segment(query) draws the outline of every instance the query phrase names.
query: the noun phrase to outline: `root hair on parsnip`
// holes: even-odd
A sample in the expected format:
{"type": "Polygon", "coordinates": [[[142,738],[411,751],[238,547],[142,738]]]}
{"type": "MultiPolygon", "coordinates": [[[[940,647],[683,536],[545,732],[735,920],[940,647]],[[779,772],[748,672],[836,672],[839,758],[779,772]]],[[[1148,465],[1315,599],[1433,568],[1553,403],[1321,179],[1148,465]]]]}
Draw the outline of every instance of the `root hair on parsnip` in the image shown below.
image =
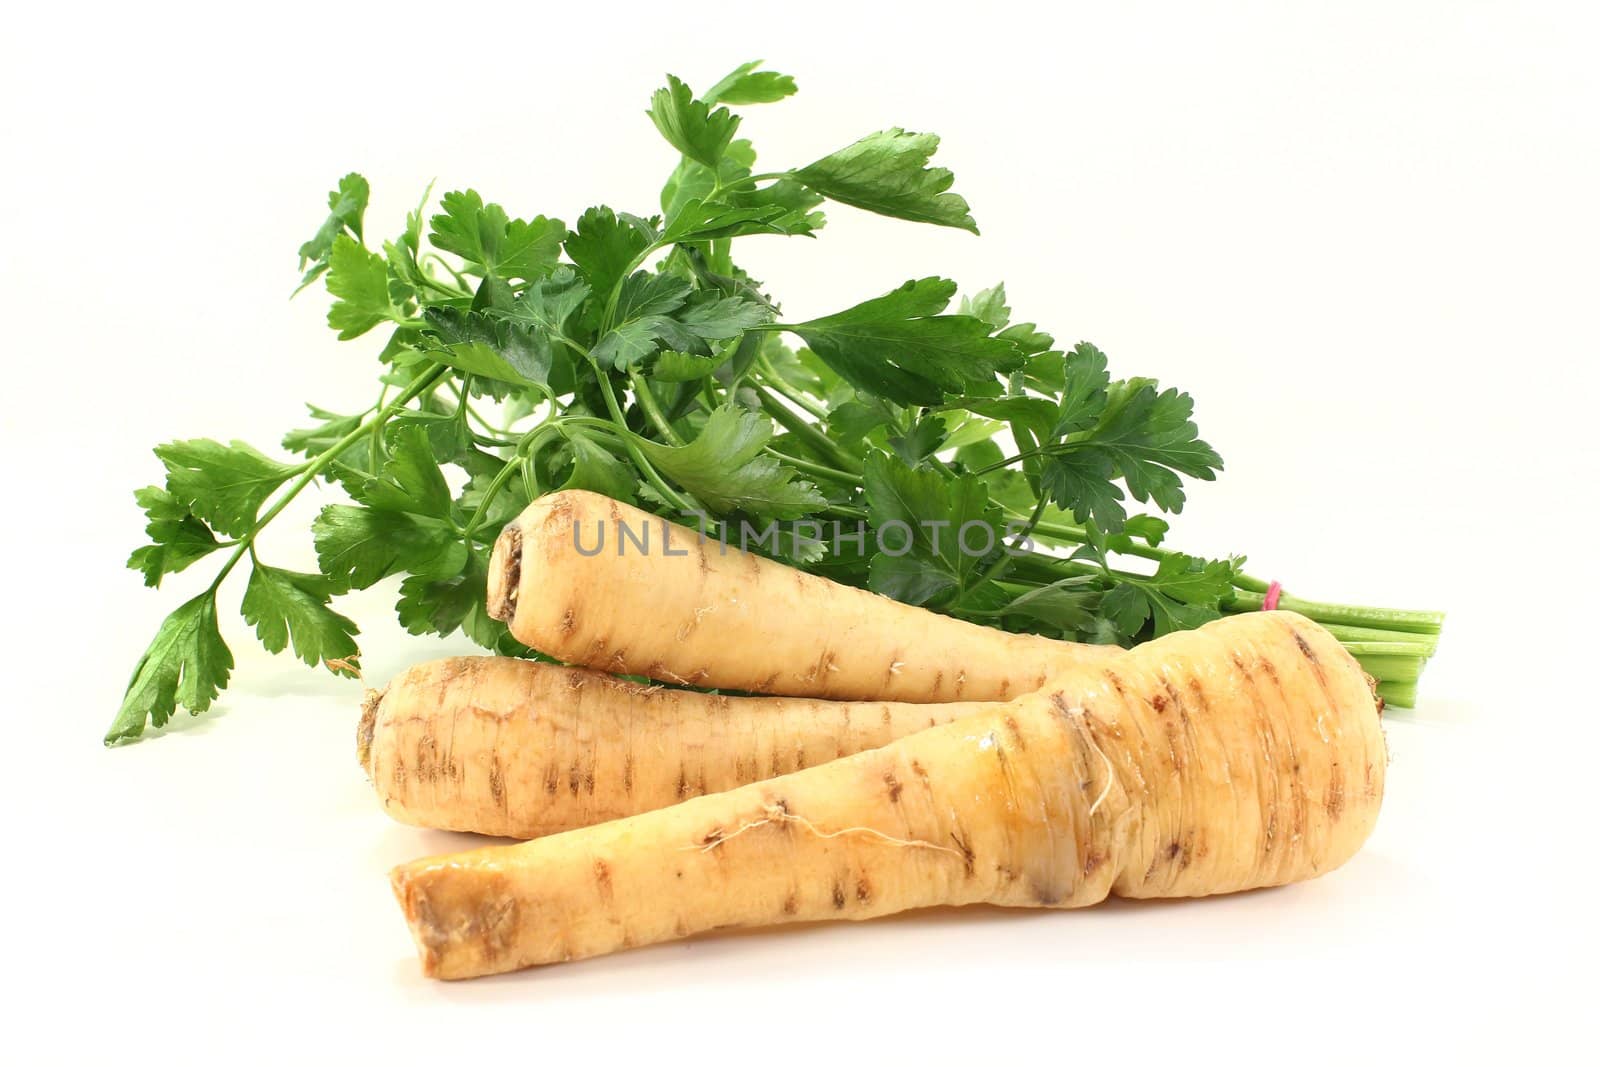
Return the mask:
{"type": "MultiPolygon", "coordinates": [[[[1088,816],[1093,817],[1110,794],[1115,776],[1115,767],[1111,760],[1097,742],[1088,724],[1091,715],[1084,707],[1074,705],[1062,708],[1065,715],[1078,726],[1087,744],[1103,762],[1105,771],[1105,783],[1088,810],[1088,816]]],[[[1057,701],[1057,706],[1061,707],[1061,702],[1057,701]]]]}
{"type": "Polygon", "coordinates": [[[830,839],[847,836],[860,835],[897,848],[919,848],[948,853],[965,862],[963,854],[957,849],[922,840],[897,838],[870,827],[854,826],[824,832],[808,819],[790,812],[780,803],[773,803],[766,806],[763,817],[744,823],[731,833],[725,834],[713,831],[704,842],[681,846],[680,851],[710,852],[732,839],[762,826],[783,823],[795,823],[819,839],[830,839]]]}

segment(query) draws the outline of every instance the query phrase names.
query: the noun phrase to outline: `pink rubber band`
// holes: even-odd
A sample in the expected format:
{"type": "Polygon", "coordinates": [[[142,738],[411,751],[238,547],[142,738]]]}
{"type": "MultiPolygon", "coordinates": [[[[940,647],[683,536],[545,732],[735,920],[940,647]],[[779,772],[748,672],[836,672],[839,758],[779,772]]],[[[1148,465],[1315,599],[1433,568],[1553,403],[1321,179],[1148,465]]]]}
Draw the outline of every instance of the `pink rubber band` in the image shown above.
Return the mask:
{"type": "Polygon", "coordinates": [[[1263,599],[1262,610],[1267,611],[1277,610],[1280,596],[1282,592],[1282,586],[1277,580],[1270,582],[1269,587],[1263,599]]]}

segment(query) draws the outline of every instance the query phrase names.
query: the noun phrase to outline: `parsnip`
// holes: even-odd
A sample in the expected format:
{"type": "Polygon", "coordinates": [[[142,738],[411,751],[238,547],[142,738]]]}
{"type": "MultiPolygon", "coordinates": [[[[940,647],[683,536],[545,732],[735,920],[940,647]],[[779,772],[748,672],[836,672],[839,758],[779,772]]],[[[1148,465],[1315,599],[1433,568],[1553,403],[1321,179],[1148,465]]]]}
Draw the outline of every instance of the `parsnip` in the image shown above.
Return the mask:
{"type": "Polygon", "coordinates": [[[358,732],[358,754],[384,807],[395,819],[416,825],[520,838],[537,837],[670,805],[691,796],[721,791],[879,746],[909,733],[999,705],[983,704],[837,703],[807,698],[733,697],[642,685],[592,671],[508,658],[458,657],[420,664],[400,674],[381,692],[369,693],[358,732]]]}
{"type": "Polygon", "coordinates": [[[717,542],[606,497],[583,491],[564,491],[540,498],[504,529],[493,551],[488,580],[488,610],[526,644],[567,663],[683,684],[794,696],[929,703],[971,700],[1003,700],[1040,687],[1051,673],[1077,664],[1104,661],[1121,650],[1111,647],[1073,644],[971,624],[812,575],[717,542]],[[650,544],[642,547],[618,532],[625,529],[650,544]]]}
{"type": "Polygon", "coordinates": [[[1104,666],[1077,668],[1011,705],[970,716],[834,762],[636,816],[524,843],[414,862],[394,869],[391,879],[429,975],[459,978],[596,955],[727,926],[752,926],[829,918],[862,919],[933,905],[985,902],[1013,906],[1078,907],[1123,897],[1194,897],[1286,883],[1326,873],[1352,856],[1373,829],[1384,788],[1385,750],[1376,701],[1362,669],[1329,633],[1299,616],[1280,611],[1233,617],[1153,641],[1104,666]]]}

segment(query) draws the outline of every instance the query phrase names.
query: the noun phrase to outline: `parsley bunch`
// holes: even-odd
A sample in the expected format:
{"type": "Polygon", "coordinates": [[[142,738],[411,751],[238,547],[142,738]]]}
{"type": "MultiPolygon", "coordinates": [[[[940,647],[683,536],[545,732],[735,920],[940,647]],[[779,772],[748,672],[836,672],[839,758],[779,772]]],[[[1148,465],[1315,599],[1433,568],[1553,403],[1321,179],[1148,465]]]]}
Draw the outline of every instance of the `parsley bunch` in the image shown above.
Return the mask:
{"type": "MultiPolygon", "coordinates": [[[[719,522],[842,521],[907,535],[823,544],[793,536],[775,538],[761,550],[819,574],[965,619],[1072,640],[1128,644],[1260,606],[1267,585],[1241,572],[1242,558],[1210,560],[1163,548],[1164,519],[1185,505],[1185,479],[1212,480],[1223,461],[1197,434],[1190,396],[1142,377],[1113,379],[1106,356],[1090,343],[1062,346],[1033,323],[1014,322],[1001,286],[957,298],[955,282],[921,277],[823,317],[796,322],[731,256],[736,238],[817,236],[829,201],[893,218],[978,231],[949,171],[930,164],[939,138],[896,128],[871,134],[806,166],[762,171],[731,107],[776,102],[795,92],[794,79],[747,63],[699,95],[674,76],[653,97],[647,114],[678,157],[653,214],[590,207],[571,225],[542,215],[519,219],[473,190],[446,193],[428,218],[427,195],[397,236],[374,246],[364,233],[369,184],[351,173],[329,194],[327,218],[299,250],[303,288],[321,279],[334,299],[327,320],[342,341],[387,327],[376,400],[351,415],[312,406],[313,425],[284,435],[285,461],[239,441],[184,440],[157,447],[166,483],[137,491],[150,541],[128,560],[150,585],[221,552],[212,584],[167,617],[135,671],[106,741],[134,738],[184,708],[202,713],[227,683],[234,660],[218,629],[219,587],[241,565],[247,572],[240,610],[265,647],[348,676],[358,674],[358,625],[333,607],[337,596],[400,575],[396,612],[410,633],[465,634],[501,654],[529,655],[485,609],[486,558],[501,525],[542,493],[571,488],[591,489],[677,520],[697,511],[719,522]],[[289,571],[260,559],[256,538],[293,498],[316,482],[344,493],[312,522],[319,572],[289,571]],[[975,524],[988,551],[974,555],[954,534],[975,524]]],[[[1286,597],[1280,603],[1333,626],[1395,701],[1408,702],[1439,627],[1438,615],[1318,604],[1286,597]]]]}

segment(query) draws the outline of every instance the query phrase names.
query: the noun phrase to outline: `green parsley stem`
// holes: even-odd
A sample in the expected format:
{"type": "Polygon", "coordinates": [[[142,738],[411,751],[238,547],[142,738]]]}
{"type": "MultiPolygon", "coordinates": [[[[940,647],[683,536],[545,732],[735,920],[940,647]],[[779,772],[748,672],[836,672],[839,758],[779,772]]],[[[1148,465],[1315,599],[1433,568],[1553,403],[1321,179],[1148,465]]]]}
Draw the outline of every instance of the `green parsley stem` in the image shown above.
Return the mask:
{"type": "Polygon", "coordinates": [[[837,467],[860,478],[861,463],[809,422],[787,407],[763,386],[755,385],[753,389],[761,403],[763,410],[814,451],[837,467]]]}
{"type": "Polygon", "coordinates": [[[789,386],[774,370],[764,354],[757,357],[757,365],[767,379],[769,387],[807,412],[819,421],[825,421],[828,413],[822,406],[800,391],[789,386]]]}
{"type": "Polygon", "coordinates": [[[1027,449],[970,472],[978,476],[1002,469],[1019,461],[1042,456],[1066,454],[1089,441],[1062,441],[1027,449]]]}
{"type": "MultiPolygon", "coordinates": [[[[1441,631],[1444,615],[1438,612],[1402,610],[1352,605],[1339,605],[1307,600],[1285,594],[1278,601],[1278,608],[1295,612],[1323,624],[1332,623],[1435,636],[1441,631]]],[[[1235,593],[1229,605],[1230,610],[1260,610],[1264,599],[1260,594],[1242,590],[1235,593]]]]}
{"type": "Polygon", "coordinates": [[[769,446],[765,451],[782,462],[810,475],[849,487],[859,487],[861,483],[860,476],[815,462],[787,453],[781,452],[769,446]]]}
{"type": "Polygon", "coordinates": [[[790,176],[791,171],[784,171],[780,172],[767,172],[748,175],[723,184],[719,176],[715,186],[715,193],[739,188],[741,186],[769,180],[780,180],[790,176]]]}
{"type": "MultiPolygon", "coordinates": [[[[1325,625],[1339,624],[1395,633],[1434,635],[1439,633],[1444,618],[1443,613],[1330,604],[1284,595],[1279,598],[1279,607],[1296,612],[1325,625]]],[[[1236,591],[1227,609],[1233,611],[1261,610],[1268,583],[1247,574],[1236,574],[1232,580],[1236,591]]],[[[1062,523],[1040,522],[1034,527],[1043,536],[1073,543],[1088,543],[1087,533],[1083,528],[1062,523]]],[[[1173,555],[1169,550],[1133,542],[1127,546],[1116,549],[1117,553],[1157,561],[1173,555]]]]}
{"type": "MultiPolygon", "coordinates": [[[[1088,543],[1088,536],[1084,528],[1063,523],[1042,521],[1034,524],[1033,529],[1044,537],[1079,544],[1088,543]]],[[[1170,555],[1169,551],[1139,543],[1130,539],[1131,543],[1127,547],[1116,549],[1121,554],[1157,561],[1170,555]]]]}
{"type": "Polygon", "coordinates": [[[601,329],[598,335],[603,337],[613,324],[616,307],[623,285],[632,274],[643,266],[650,256],[666,247],[659,242],[653,242],[634,257],[619,275],[608,296],[601,322],[601,329]]]}
{"type": "MultiPolygon", "coordinates": [[[[1439,634],[1420,634],[1410,632],[1330,623],[1323,626],[1342,642],[1399,642],[1408,646],[1408,654],[1430,656],[1436,651],[1439,641],[1439,634]]],[[[1242,614],[1225,606],[1223,610],[1242,614]]]]}
{"type": "MultiPolygon", "coordinates": [[[[1013,541],[1013,548],[1019,547],[1027,540],[1028,536],[1038,524],[1049,503],[1048,495],[1041,495],[1030,517],[1026,520],[1023,528],[1017,532],[1013,541]]],[[[995,578],[1007,569],[1012,557],[1005,552],[1001,552],[978,577],[971,585],[975,587],[995,578]]]]}
{"type": "MultiPolygon", "coordinates": [[[[430,262],[436,263],[451,275],[461,289],[453,291],[430,278],[434,287],[445,294],[455,298],[470,298],[473,287],[471,283],[463,273],[457,270],[441,256],[431,252],[423,255],[419,261],[419,266],[430,262]]],[[[427,277],[424,270],[422,276],[427,277]]]]}
{"type": "Polygon", "coordinates": [[[444,296],[453,299],[469,298],[471,294],[440,282],[419,268],[418,274],[421,281],[425,286],[444,296]]]}
{"type": "Polygon", "coordinates": [[[662,411],[653,392],[648,383],[638,371],[629,371],[629,378],[636,398],[647,418],[666,442],[670,444],[680,446],[684,443],[662,411]]]}
{"type": "MultiPolygon", "coordinates": [[[[255,522],[224,563],[207,591],[214,594],[226,577],[248,551],[252,551],[255,538],[288,504],[347,448],[372,430],[374,426],[364,423],[351,431],[329,448],[304,465],[303,472],[255,522]]],[[[375,414],[374,424],[381,425],[412,400],[435,386],[449,368],[441,365],[423,373],[404,391],[375,414]]]]}
{"type": "MultiPolygon", "coordinates": [[[[525,461],[521,454],[507,461],[497,473],[485,490],[483,498],[463,529],[461,535],[463,539],[469,541],[488,513],[488,509],[507,481],[515,474],[525,461]]],[[[542,427],[529,432],[530,438],[539,432],[542,427]]]]}
{"type": "MultiPolygon", "coordinates": [[[[861,474],[856,474],[781,451],[769,445],[763,451],[782,462],[810,475],[850,488],[860,488],[862,484],[861,474]]],[[[703,410],[710,412],[716,408],[714,396],[701,395],[695,398],[703,410]]]]}
{"type": "Polygon", "coordinates": [[[686,513],[692,512],[687,500],[669,486],[661,477],[638,446],[637,441],[628,427],[609,375],[602,370],[597,370],[597,379],[612,421],[622,432],[621,436],[636,466],[649,482],[667,501],[686,513]]]}
{"type": "Polygon", "coordinates": [[[732,273],[734,266],[731,256],[731,238],[720,238],[710,241],[711,262],[713,269],[725,275],[732,273]]]}

